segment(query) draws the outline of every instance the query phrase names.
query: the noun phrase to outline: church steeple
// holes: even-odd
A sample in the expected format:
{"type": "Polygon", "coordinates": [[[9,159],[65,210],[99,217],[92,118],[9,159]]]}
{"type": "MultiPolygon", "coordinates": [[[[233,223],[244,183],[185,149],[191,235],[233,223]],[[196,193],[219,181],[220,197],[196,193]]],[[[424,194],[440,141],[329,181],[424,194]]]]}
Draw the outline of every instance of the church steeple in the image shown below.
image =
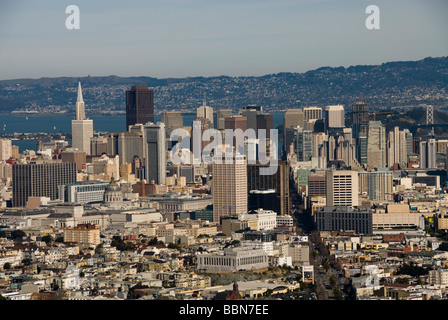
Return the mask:
{"type": "Polygon", "coordinates": [[[83,99],[82,92],[81,84],[79,81],[78,86],[77,98],[76,107],[76,120],[84,120],[86,119],[85,114],[85,107],[83,99]]]}

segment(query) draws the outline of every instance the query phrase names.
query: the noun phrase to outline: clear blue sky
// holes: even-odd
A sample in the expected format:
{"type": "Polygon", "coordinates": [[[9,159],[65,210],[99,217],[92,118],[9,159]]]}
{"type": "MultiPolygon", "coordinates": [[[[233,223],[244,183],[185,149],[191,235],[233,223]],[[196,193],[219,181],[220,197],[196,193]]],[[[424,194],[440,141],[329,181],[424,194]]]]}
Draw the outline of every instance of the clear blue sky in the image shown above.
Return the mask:
{"type": "Polygon", "coordinates": [[[260,75],[281,72],[303,72],[323,66],[346,66],[361,64],[378,64],[389,61],[418,60],[429,56],[436,57],[448,55],[448,0],[276,0],[125,0],[0,0],[0,79],[53,77],[60,76],[104,76],[108,75],[131,76],[175,77],[227,75],[231,76],[260,75]],[[366,7],[373,4],[380,8],[380,30],[369,30],[365,27],[366,7]],[[80,30],[67,30],[65,8],[72,3],[80,8],[80,30]]]}

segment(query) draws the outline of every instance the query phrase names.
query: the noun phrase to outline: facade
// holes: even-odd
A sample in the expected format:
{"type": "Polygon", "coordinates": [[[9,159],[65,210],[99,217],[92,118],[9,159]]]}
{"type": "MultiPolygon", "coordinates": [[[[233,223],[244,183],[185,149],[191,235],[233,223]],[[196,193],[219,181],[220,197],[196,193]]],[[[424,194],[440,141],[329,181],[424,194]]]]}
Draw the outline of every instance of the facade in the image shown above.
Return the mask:
{"type": "Polygon", "coordinates": [[[126,91],[126,128],[129,128],[129,126],[137,124],[145,124],[149,122],[154,122],[154,94],[153,89],[151,89],[146,86],[132,86],[131,89],[126,91]]]}
{"type": "Polygon", "coordinates": [[[197,257],[198,264],[197,269],[206,271],[207,272],[230,272],[248,270],[254,270],[266,268],[268,267],[268,256],[264,249],[260,247],[250,246],[243,246],[239,247],[230,247],[225,249],[221,252],[216,254],[198,254],[197,257]]]}
{"type": "Polygon", "coordinates": [[[78,182],[71,184],[62,185],[58,186],[58,199],[59,199],[65,202],[76,203],[82,203],[80,204],[95,202],[99,202],[103,201],[104,197],[104,192],[109,182],[96,180],[97,181],[84,181],[78,182]]]}
{"type": "Polygon", "coordinates": [[[284,129],[286,132],[286,128],[295,127],[299,126],[304,129],[304,110],[300,109],[289,109],[285,112],[284,117],[284,129]]]}
{"type": "Polygon", "coordinates": [[[326,118],[327,128],[344,128],[345,126],[345,114],[344,107],[341,105],[332,105],[326,107],[326,118]]]}
{"type": "Polygon", "coordinates": [[[12,203],[13,207],[25,207],[28,199],[28,197],[48,197],[52,200],[58,199],[58,186],[74,183],[76,182],[76,163],[72,162],[50,161],[35,161],[27,164],[17,164],[13,165],[13,196],[12,203]]]}
{"type": "Polygon", "coordinates": [[[413,135],[408,129],[400,130],[399,131],[399,127],[394,127],[394,130],[389,132],[388,140],[387,145],[387,164],[390,168],[396,163],[400,165],[401,168],[405,168],[408,161],[408,154],[412,154],[412,147],[413,135]]]}
{"type": "Polygon", "coordinates": [[[107,154],[112,155],[119,155],[120,164],[131,163],[135,156],[142,159],[145,158],[144,130],[144,125],[140,124],[128,126],[128,131],[124,132],[114,133],[109,133],[107,136],[107,154]]]}
{"type": "Polygon", "coordinates": [[[301,129],[303,128],[296,128],[295,142],[295,146],[294,150],[297,156],[297,161],[310,161],[314,153],[314,140],[313,136],[312,131],[306,130],[301,129]]]}
{"type": "Polygon", "coordinates": [[[213,128],[214,126],[214,111],[212,107],[206,105],[206,103],[204,99],[203,105],[197,108],[196,111],[197,118],[203,118],[207,120],[208,122],[208,126],[209,128],[213,128]]]}
{"type": "Polygon", "coordinates": [[[259,130],[265,130],[266,134],[265,135],[266,139],[270,139],[270,132],[273,128],[274,130],[273,123],[273,115],[269,113],[258,113],[256,116],[257,127],[256,134],[257,138],[260,138],[259,134],[260,134],[259,130]]]}
{"type": "Polygon", "coordinates": [[[313,173],[308,176],[308,195],[309,197],[320,196],[326,196],[326,191],[327,193],[326,186],[326,177],[325,173],[313,173]]]}
{"type": "Polygon", "coordinates": [[[438,269],[434,270],[430,270],[428,274],[428,280],[429,284],[433,284],[443,286],[448,286],[448,270],[438,269]]]}
{"type": "Polygon", "coordinates": [[[10,139],[2,138],[0,138],[0,161],[5,161],[9,159],[12,155],[12,143],[10,139]]]}
{"type": "Polygon", "coordinates": [[[247,119],[247,127],[256,131],[257,133],[257,115],[262,113],[263,109],[261,106],[251,105],[250,105],[243,107],[243,108],[240,112],[241,115],[246,117],[247,119]]]}
{"type": "Polygon", "coordinates": [[[271,189],[275,190],[276,200],[273,206],[275,208],[273,211],[277,212],[278,215],[288,215],[290,212],[291,203],[290,205],[289,182],[289,164],[285,161],[278,161],[278,167],[276,173],[272,175],[260,175],[260,169],[268,165],[252,164],[247,165],[247,196],[250,196],[250,192],[253,190],[269,190],[271,189]]]}
{"type": "Polygon", "coordinates": [[[319,120],[323,118],[322,108],[318,107],[316,107],[310,106],[312,107],[307,107],[303,108],[304,117],[304,121],[317,120],[319,120]]]}
{"type": "Polygon", "coordinates": [[[367,153],[367,163],[368,167],[373,168],[382,168],[386,167],[386,137],[385,128],[380,121],[370,121],[368,128],[367,153]]]}
{"type": "Polygon", "coordinates": [[[224,130],[225,128],[225,118],[233,115],[233,113],[232,109],[217,109],[215,115],[215,126],[217,130],[224,130]]]}
{"type": "Polygon", "coordinates": [[[84,152],[89,155],[91,151],[90,141],[93,136],[93,120],[86,119],[84,103],[82,93],[81,83],[79,81],[78,88],[78,93],[76,105],[76,119],[72,121],[72,146],[84,152]]]}
{"type": "Polygon", "coordinates": [[[432,138],[420,142],[419,146],[420,152],[420,168],[436,168],[436,140],[432,138]]]}
{"type": "Polygon", "coordinates": [[[359,172],[359,193],[367,193],[370,200],[377,201],[391,201],[393,197],[393,174],[391,171],[381,170],[375,170],[377,171],[362,172],[364,171],[359,172]]]}
{"type": "Polygon", "coordinates": [[[119,208],[122,206],[123,198],[123,193],[120,186],[114,179],[114,177],[113,176],[111,180],[109,183],[105,188],[104,195],[104,204],[109,207],[114,208],[119,208]]]}
{"type": "Polygon", "coordinates": [[[213,205],[213,222],[219,223],[222,217],[234,216],[247,211],[248,203],[247,165],[244,156],[237,155],[232,158],[232,163],[228,163],[222,158],[221,163],[217,163],[219,159],[215,159],[212,165],[212,174],[213,178],[212,183],[213,205]]]}
{"type": "Polygon", "coordinates": [[[64,149],[66,150],[60,153],[62,154],[60,154],[62,162],[75,162],[78,171],[82,171],[81,170],[86,168],[86,152],[78,150],[74,149],[76,150],[64,149]]]}
{"type": "Polygon", "coordinates": [[[372,234],[373,227],[372,224],[372,210],[368,207],[359,207],[353,208],[346,206],[327,206],[315,213],[315,220],[318,231],[353,231],[359,234],[372,234]]]}
{"type": "Polygon", "coordinates": [[[160,185],[166,185],[166,162],[165,125],[160,122],[156,124],[150,123],[145,124],[144,129],[144,141],[146,145],[145,168],[146,180],[150,183],[153,179],[155,184],[160,185]]]}
{"type": "Polygon", "coordinates": [[[274,230],[277,226],[277,213],[273,211],[269,210],[258,209],[256,210],[241,214],[238,218],[241,221],[256,221],[256,227],[254,230],[260,231],[261,230],[274,230]]]}
{"type": "Polygon", "coordinates": [[[97,245],[101,243],[100,234],[100,229],[94,225],[90,224],[80,224],[75,227],[71,228],[64,228],[64,242],[72,242],[85,245],[97,245]]]}
{"type": "Polygon", "coordinates": [[[326,200],[327,206],[331,207],[344,206],[352,206],[350,207],[358,206],[358,172],[350,170],[328,170],[326,173],[326,186],[327,190],[326,195],[326,200]]]}
{"type": "Polygon", "coordinates": [[[163,111],[161,121],[165,124],[166,130],[166,138],[170,137],[172,131],[179,128],[183,128],[183,117],[181,111],[163,111]]]}
{"type": "Polygon", "coordinates": [[[103,154],[107,154],[108,152],[108,138],[106,137],[95,137],[91,139],[91,150],[90,155],[93,155],[100,156],[103,154]]]}
{"type": "Polygon", "coordinates": [[[402,213],[400,212],[395,213],[372,213],[372,225],[373,229],[383,229],[404,228],[415,227],[419,228],[424,226],[424,218],[421,213],[413,212],[408,212],[402,213]]]}

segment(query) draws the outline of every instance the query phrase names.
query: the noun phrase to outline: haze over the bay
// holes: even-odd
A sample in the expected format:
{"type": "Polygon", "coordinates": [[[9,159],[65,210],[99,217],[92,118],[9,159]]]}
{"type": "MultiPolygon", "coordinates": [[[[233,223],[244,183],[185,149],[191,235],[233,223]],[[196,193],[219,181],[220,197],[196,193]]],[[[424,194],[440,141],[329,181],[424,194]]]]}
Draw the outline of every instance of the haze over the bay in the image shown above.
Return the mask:
{"type": "Polygon", "coordinates": [[[330,0],[236,1],[199,0],[105,1],[90,1],[80,0],[73,2],[56,0],[40,1],[19,1],[5,0],[0,3],[0,79],[6,79],[93,75],[148,76],[161,78],[174,77],[227,75],[231,76],[260,75],[281,72],[303,72],[324,66],[374,65],[390,61],[416,60],[428,57],[446,56],[448,52],[448,22],[446,18],[448,3],[442,0],[418,1],[403,0],[391,1],[330,0]],[[368,30],[365,25],[367,5],[376,4],[380,10],[380,30],[368,30]],[[73,3],[80,8],[80,30],[68,30],[64,24],[68,15],[64,10],[73,3]]]}

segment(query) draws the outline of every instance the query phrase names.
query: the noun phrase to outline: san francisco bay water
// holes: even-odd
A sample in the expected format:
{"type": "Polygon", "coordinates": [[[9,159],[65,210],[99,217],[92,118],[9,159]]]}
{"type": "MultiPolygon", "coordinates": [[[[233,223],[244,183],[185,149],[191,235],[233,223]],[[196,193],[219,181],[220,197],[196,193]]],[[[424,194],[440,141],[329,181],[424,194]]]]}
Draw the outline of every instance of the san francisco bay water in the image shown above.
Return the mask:
{"type": "MultiPolygon", "coordinates": [[[[71,122],[74,118],[74,115],[41,115],[19,114],[10,114],[6,115],[0,115],[0,134],[27,133],[71,133],[71,122]]],[[[87,117],[93,120],[94,131],[99,132],[121,132],[126,131],[126,115],[97,115],[87,117]]],[[[13,144],[19,146],[19,152],[26,150],[37,150],[37,140],[12,140],[13,144]]],[[[183,118],[184,126],[192,126],[193,121],[196,116],[194,113],[184,113],[183,118]]],[[[273,126],[276,128],[283,123],[283,113],[273,113],[273,126]]],[[[155,115],[155,122],[161,121],[161,115],[155,115]]],[[[281,147],[281,142],[279,142],[279,150],[281,147]]]]}

